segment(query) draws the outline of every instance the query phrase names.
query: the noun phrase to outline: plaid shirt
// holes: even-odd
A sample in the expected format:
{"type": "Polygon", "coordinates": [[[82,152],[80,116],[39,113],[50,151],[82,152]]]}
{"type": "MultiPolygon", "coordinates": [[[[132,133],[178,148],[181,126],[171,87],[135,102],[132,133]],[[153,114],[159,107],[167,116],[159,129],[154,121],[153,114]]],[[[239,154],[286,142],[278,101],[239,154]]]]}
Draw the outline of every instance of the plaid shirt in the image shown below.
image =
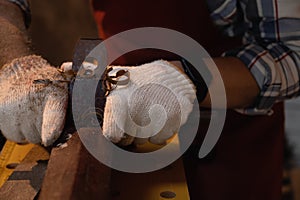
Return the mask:
{"type": "Polygon", "coordinates": [[[237,111],[247,114],[272,114],[271,108],[275,102],[298,96],[300,92],[299,84],[300,66],[300,0],[215,0],[207,2],[213,20],[228,36],[234,36],[243,34],[244,42],[244,46],[224,53],[224,56],[233,56],[238,58],[247,66],[259,85],[261,91],[254,105],[245,109],[240,109],[237,111]]]}

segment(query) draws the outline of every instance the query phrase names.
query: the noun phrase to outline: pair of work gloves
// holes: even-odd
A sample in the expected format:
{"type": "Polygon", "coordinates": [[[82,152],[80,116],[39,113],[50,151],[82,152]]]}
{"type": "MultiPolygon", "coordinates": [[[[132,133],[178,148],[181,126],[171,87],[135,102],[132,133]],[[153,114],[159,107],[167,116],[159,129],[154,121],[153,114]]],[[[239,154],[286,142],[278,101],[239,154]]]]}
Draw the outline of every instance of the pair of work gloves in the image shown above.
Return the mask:
{"type": "MultiPolygon", "coordinates": [[[[194,86],[187,76],[172,64],[166,61],[158,60],[153,62],[134,67],[124,66],[109,66],[110,70],[109,77],[118,77],[113,80],[123,84],[116,84],[113,90],[107,94],[102,130],[105,137],[115,143],[119,143],[126,145],[133,143],[142,143],[146,141],[157,144],[164,144],[166,140],[172,137],[186,121],[190,112],[192,111],[193,105],[196,95],[194,86]]],[[[10,140],[21,143],[27,142],[34,143],[40,143],[46,146],[52,145],[59,137],[63,130],[65,121],[68,101],[68,89],[70,80],[75,77],[70,76],[71,64],[69,63],[63,64],[60,69],[51,66],[46,60],[39,56],[31,55],[15,59],[11,62],[3,66],[0,71],[0,130],[5,137],[10,140]]],[[[94,70],[98,67],[85,63],[82,69],[94,70]]]]}

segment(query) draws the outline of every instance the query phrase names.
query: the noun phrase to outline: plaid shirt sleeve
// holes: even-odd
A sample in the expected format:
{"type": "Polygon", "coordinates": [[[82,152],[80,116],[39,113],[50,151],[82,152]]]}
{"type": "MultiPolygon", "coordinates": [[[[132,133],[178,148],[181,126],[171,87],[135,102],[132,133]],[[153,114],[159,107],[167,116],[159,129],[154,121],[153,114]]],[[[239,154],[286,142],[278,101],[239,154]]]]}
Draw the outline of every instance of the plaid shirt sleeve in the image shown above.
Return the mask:
{"type": "Polygon", "coordinates": [[[247,108],[237,110],[239,113],[256,115],[259,114],[272,114],[272,107],[276,102],[295,97],[300,95],[299,79],[300,73],[300,14],[298,11],[292,12],[291,8],[296,6],[300,7],[300,2],[297,0],[292,0],[282,4],[277,0],[266,0],[248,1],[242,0],[238,1],[234,0],[217,0],[208,2],[211,12],[211,16],[217,25],[222,27],[223,30],[227,35],[234,36],[238,34],[235,27],[239,18],[236,16],[242,16],[243,22],[238,23],[243,23],[244,43],[242,47],[225,52],[223,56],[233,56],[239,58],[248,68],[252,74],[260,88],[260,93],[253,105],[247,108]]]}
{"type": "Polygon", "coordinates": [[[272,109],[273,104],[279,101],[297,96],[299,95],[299,63],[300,65],[299,55],[288,48],[288,47],[281,43],[272,43],[264,45],[255,43],[251,43],[239,49],[236,49],[225,53],[224,56],[234,56],[240,59],[248,68],[256,80],[261,90],[259,95],[254,103],[254,105],[245,109],[238,109],[239,112],[246,114],[272,114],[272,109]]]}
{"type": "Polygon", "coordinates": [[[235,36],[240,35],[244,33],[245,26],[243,18],[243,13],[241,9],[238,5],[236,0],[231,0],[227,1],[221,0],[217,0],[211,1],[207,0],[208,7],[211,14],[211,18],[218,27],[221,28],[224,34],[232,37],[235,36]]]}

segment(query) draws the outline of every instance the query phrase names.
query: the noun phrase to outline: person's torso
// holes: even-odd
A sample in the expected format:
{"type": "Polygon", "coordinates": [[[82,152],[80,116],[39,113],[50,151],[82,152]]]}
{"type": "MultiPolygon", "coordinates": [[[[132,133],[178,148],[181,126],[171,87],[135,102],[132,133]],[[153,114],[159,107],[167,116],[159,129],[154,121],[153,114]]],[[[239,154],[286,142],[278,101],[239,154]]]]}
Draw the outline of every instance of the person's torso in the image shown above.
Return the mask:
{"type": "MultiPolygon", "coordinates": [[[[101,32],[103,39],[126,30],[143,27],[157,27],[168,28],[185,34],[195,40],[201,45],[213,56],[218,56],[227,49],[237,45],[237,41],[224,36],[213,23],[210,19],[209,13],[205,1],[191,1],[187,2],[178,0],[169,0],[161,1],[157,0],[147,1],[129,0],[125,1],[121,0],[107,1],[100,1],[94,0],[94,8],[100,12],[104,10],[105,14],[99,27],[99,32],[101,32]]],[[[162,54],[160,53],[148,59],[156,59],[161,58],[162,54]]],[[[171,59],[168,55],[166,59],[171,59]]]]}

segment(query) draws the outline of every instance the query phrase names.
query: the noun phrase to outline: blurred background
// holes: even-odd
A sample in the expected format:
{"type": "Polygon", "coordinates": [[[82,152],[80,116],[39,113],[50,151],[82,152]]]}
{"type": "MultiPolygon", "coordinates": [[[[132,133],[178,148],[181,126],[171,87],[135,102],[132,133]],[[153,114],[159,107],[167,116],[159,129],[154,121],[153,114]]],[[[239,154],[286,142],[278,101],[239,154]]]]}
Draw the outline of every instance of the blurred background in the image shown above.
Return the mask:
{"type": "Polygon", "coordinates": [[[285,167],[286,169],[288,174],[287,174],[290,178],[290,180],[292,188],[291,188],[294,194],[294,198],[295,200],[299,200],[300,198],[300,98],[296,98],[285,102],[285,112],[286,120],[285,118],[286,142],[287,140],[286,145],[285,162],[286,160],[285,167]]]}
{"type": "Polygon", "coordinates": [[[97,38],[98,36],[97,29],[93,19],[92,10],[88,0],[46,0],[30,0],[32,15],[32,22],[29,30],[35,52],[41,55],[53,64],[53,65],[58,66],[63,62],[72,60],[73,54],[73,50],[78,39],[81,38],[97,38]]]}

